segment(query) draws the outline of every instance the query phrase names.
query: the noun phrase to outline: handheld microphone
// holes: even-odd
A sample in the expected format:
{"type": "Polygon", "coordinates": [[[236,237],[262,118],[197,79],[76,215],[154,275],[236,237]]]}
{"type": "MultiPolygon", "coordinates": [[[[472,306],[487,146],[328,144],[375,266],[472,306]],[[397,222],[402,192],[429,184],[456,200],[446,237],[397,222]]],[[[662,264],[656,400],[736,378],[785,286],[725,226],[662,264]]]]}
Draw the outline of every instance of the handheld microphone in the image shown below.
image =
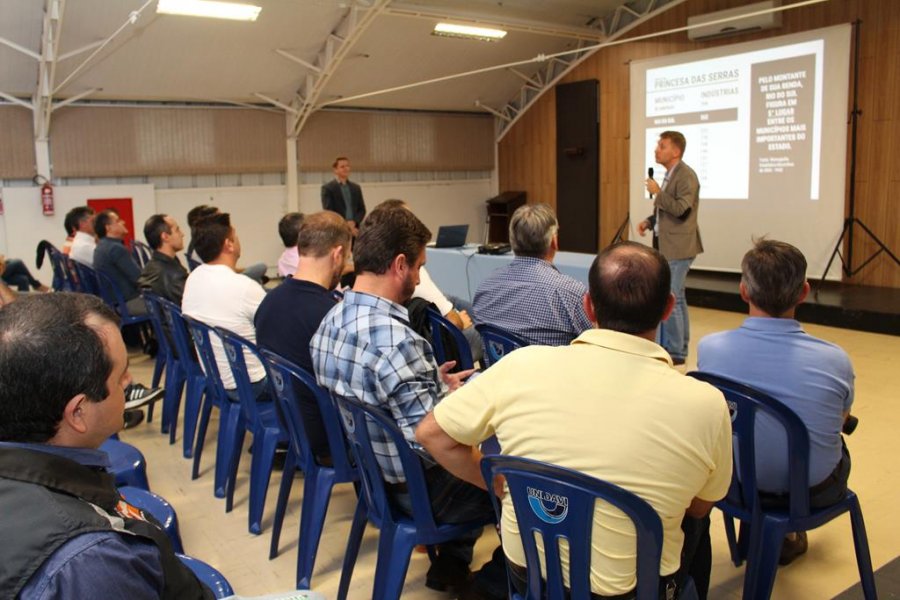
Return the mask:
{"type": "MultiPolygon", "coordinates": [[[[654,175],[654,168],[649,166],[648,171],[648,178],[652,179],[654,175]]],[[[650,199],[652,199],[654,194],[650,193],[649,194],[650,199]]]]}

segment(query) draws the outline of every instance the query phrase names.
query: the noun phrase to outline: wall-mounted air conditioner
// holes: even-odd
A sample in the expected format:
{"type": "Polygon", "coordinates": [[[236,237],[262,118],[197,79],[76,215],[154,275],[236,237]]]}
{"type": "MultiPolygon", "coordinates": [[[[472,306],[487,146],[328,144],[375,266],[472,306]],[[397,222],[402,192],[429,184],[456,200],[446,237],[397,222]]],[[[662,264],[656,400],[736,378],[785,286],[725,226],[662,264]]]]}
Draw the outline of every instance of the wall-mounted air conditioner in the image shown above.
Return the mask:
{"type": "Polygon", "coordinates": [[[766,12],[762,14],[752,14],[781,6],[780,0],[766,0],[731,9],[709,13],[688,18],[688,38],[693,41],[699,41],[769,29],[781,26],[782,11],[766,12]],[[714,22],[734,17],[742,17],[719,23],[714,22]]]}

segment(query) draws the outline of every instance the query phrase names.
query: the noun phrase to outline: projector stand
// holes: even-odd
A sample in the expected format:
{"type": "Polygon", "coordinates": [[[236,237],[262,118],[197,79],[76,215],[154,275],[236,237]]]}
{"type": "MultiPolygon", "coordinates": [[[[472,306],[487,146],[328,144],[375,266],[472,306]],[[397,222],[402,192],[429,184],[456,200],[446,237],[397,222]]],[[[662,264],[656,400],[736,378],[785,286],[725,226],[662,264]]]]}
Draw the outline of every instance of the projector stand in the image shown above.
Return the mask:
{"type": "Polygon", "coordinates": [[[610,246],[622,241],[622,237],[630,221],[630,213],[627,213],[624,220],[616,232],[610,246]]]}
{"type": "Polygon", "coordinates": [[[849,278],[854,276],[879,255],[884,252],[900,267],[900,260],[871,230],[864,222],[855,216],[855,178],[856,164],[858,119],[862,112],[859,108],[858,101],[858,94],[860,31],[861,20],[856,20],[854,24],[855,30],[853,107],[851,114],[851,153],[849,199],[849,214],[844,221],[842,232],[836,244],[815,292],[817,294],[836,256],[840,257],[844,275],[849,278]],[[860,264],[854,268],[853,263],[853,239],[854,227],[857,223],[880,248],[860,264]],[[840,250],[846,236],[847,242],[847,255],[845,259],[840,250]]]}

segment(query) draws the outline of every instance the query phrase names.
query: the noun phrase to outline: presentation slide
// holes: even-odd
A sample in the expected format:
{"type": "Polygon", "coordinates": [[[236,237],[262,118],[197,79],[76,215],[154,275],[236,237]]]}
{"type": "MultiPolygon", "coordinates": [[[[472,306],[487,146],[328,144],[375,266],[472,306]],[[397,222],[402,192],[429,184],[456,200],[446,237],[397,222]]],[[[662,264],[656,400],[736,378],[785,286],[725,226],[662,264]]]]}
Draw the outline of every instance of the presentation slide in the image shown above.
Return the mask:
{"type": "MultiPolygon", "coordinates": [[[[631,63],[631,159],[630,204],[633,239],[651,243],[637,235],[636,224],[652,212],[652,203],[644,187],[648,167],[654,167],[654,178],[661,184],[666,168],[655,163],[654,150],[661,132],[672,129],[683,133],[688,143],[683,159],[697,174],[701,183],[699,221],[705,251],[694,262],[694,268],[739,272],[741,258],[755,238],[763,235],[795,244],[805,253],[810,265],[810,277],[820,277],[839,235],[843,221],[850,25],[631,63]]],[[[839,268],[834,266],[829,276],[839,277],[839,268]]]]}

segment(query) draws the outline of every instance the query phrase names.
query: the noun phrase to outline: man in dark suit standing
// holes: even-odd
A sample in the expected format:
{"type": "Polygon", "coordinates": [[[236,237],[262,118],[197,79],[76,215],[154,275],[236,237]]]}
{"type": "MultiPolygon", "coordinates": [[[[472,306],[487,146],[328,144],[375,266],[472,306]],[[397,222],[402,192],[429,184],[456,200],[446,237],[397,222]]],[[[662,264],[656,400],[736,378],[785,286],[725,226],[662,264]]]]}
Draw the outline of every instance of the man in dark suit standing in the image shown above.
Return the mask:
{"type": "Polygon", "coordinates": [[[348,157],[337,157],[332,165],[335,179],[323,185],[321,189],[321,196],[323,209],[338,213],[345,219],[350,227],[354,237],[358,234],[358,227],[366,214],[366,210],[361,188],[358,184],[352,182],[348,179],[351,169],[348,157]]]}
{"type": "Polygon", "coordinates": [[[654,203],[654,213],[638,225],[639,235],[644,236],[649,228],[653,230],[653,244],[668,260],[671,272],[671,290],[676,299],[676,306],[669,319],[662,323],[662,345],[670,354],[675,365],[684,364],[688,353],[689,333],[688,310],[685,295],[685,278],[696,255],[702,252],[703,248],[697,223],[700,185],[696,173],[681,160],[687,143],[682,133],[675,131],[663,131],[660,136],[655,152],[655,161],[667,169],[662,185],[657,184],[651,177],[646,180],[646,189],[652,195],[654,203]]]}

